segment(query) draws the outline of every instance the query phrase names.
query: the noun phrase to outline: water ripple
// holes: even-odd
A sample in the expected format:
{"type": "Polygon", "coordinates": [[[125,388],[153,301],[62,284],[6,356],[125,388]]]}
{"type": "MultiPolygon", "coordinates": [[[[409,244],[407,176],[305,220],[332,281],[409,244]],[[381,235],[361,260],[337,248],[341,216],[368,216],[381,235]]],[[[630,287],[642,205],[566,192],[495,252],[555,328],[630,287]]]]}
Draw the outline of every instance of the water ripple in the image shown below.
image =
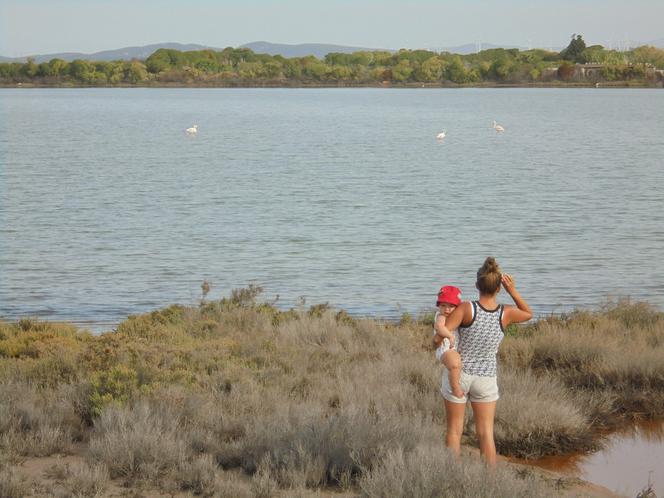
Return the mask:
{"type": "Polygon", "coordinates": [[[213,282],[212,299],[251,282],[263,285],[268,300],[279,294],[280,306],[294,306],[303,295],[308,303],[327,302],[355,313],[389,317],[430,308],[438,285],[452,282],[472,297],[474,273],[485,256],[493,255],[517,278],[522,291],[539,313],[559,312],[578,306],[598,306],[609,296],[630,296],[664,307],[664,198],[662,183],[664,93],[644,90],[350,90],[96,89],[20,90],[0,89],[0,317],[31,316],[77,321],[93,328],[107,328],[129,315],[175,302],[196,303],[203,279],[213,282]],[[182,130],[194,122],[200,124],[198,137],[187,137],[182,130]],[[508,130],[497,135],[490,126],[496,117],[508,130]],[[437,143],[434,135],[443,127],[449,131],[444,143],[437,143]]]}

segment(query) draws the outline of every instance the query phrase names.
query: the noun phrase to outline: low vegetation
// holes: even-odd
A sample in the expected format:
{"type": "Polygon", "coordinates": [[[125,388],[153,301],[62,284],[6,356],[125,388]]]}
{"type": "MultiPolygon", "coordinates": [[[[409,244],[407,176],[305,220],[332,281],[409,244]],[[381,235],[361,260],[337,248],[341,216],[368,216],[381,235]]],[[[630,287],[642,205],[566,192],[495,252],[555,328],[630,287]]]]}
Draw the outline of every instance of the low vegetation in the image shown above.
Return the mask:
{"type": "MultiPolygon", "coordinates": [[[[190,307],[176,305],[123,321],[114,332],[94,335],[68,325],[28,320],[0,324],[0,492],[1,496],[24,496],[31,487],[15,472],[22,459],[77,452],[84,459],[80,464],[51,471],[62,493],[81,496],[101,496],[110,482],[135,490],[156,487],[165,493],[187,493],[204,496],[310,496],[325,488],[365,496],[544,496],[558,492],[540,479],[518,474],[506,464],[489,476],[476,456],[465,456],[459,465],[442,448],[444,413],[438,391],[441,371],[430,350],[431,316],[402,320],[399,324],[352,317],[323,305],[287,311],[256,301],[260,289],[254,287],[233,292],[230,297],[190,307]]],[[[529,458],[595,448],[602,444],[602,430],[633,420],[660,417],[664,407],[664,315],[643,303],[621,301],[596,312],[581,311],[510,329],[500,352],[500,382],[502,394],[496,418],[496,438],[500,454],[529,458]]],[[[476,445],[469,419],[464,442],[476,445]]]]}
{"type": "Polygon", "coordinates": [[[543,84],[548,85],[589,85],[601,82],[618,82],[623,85],[649,85],[661,83],[664,66],[664,50],[649,46],[643,46],[624,51],[613,50],[597,45],[587,47],[580,35],[573,38],[567,47],[560,52],[537,49],[522,51],[518,49],[492,49],[466,55],[426,50],[364,51],[352,53],[329,53],[322,60],[313,56],[286,58],[278,55],[258,54],[246,48],[227,48],[221,51],[205,50],[184,52],[172,49],[159,49],[145,60],[119,61],[100,61],[76,60],[69,62],[57,58],[38,64],[30,59],[24,63],[0,63],[0,85],[32,84],[46,86],[106,86],[127,85],[150,86],[203,86],[222,87],[245,86],[305,86],[426,85],[439,86],[512,84],[517,85],[543,84]],[[574,64],[597,64],[591,72],[579,72],[574,64]]]}

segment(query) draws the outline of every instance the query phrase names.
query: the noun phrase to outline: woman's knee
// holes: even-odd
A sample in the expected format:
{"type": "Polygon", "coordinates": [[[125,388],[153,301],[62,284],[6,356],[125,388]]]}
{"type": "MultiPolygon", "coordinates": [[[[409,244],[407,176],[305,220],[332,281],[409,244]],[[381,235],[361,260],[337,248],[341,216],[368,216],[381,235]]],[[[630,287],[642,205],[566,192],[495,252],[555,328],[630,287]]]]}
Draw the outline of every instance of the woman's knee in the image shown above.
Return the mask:
{"type": "Polygon", "coordinates": [[[493,441],[494,439],[494,435],[493,430],[494,429],[485,427],[479,428],[476,427],[475,434],[476,432],[476,437],[481,441],[493,441]]]}

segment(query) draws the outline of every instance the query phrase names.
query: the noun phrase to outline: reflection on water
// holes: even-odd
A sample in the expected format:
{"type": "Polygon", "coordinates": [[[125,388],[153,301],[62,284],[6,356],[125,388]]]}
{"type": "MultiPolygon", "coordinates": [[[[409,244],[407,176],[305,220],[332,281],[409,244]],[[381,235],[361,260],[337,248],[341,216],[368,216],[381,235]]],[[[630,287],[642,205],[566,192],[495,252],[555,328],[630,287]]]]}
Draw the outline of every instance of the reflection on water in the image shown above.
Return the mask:
{"type": "Polygon", "coordinates": [[[564,456],[546,457],[530,463],[542,468],[575,476],[593,483],[601,485],[617,493],[633,497],[647,485],[650,477],[656,496],[664,496],[664,421],[642,423],[637,426],[612,434],[603,450],[590,454],[581,454],[564,456]]]}

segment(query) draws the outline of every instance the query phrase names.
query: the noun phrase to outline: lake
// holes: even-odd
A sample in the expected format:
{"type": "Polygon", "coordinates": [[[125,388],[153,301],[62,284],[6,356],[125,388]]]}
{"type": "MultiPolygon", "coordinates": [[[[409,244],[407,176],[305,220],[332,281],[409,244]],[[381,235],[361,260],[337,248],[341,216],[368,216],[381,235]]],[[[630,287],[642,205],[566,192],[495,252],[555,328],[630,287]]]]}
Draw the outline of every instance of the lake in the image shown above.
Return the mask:
{"type": "Polygon", "coordinates": [[[264,287],[263,298],[284,307],[325,302],[355,314],[389,318],[430,309],[441,284],[459,285],[466,297],[474,296],[474,274],[488,254],[496,257],[538,314],[559,313],[578,307],[596,308],[610,299],[626,296],[664,308],[664,91],[637,89],[0,89],[0,315],[7,320],[25,317],[73,321],[97,331],[110,329],[128,315],[156,309],[170,303],[195,303],[204,279],[213,285],[208,298],[215,299],[251,282],[264,287]],[[498,134],[491,126],[495,118],[507,131],[498,134]],[[183,132],[195,123],[199,128],[196,137],[183,132]],[[434,137],[444,129],[448,136],[440,143],[434,137]]]}

